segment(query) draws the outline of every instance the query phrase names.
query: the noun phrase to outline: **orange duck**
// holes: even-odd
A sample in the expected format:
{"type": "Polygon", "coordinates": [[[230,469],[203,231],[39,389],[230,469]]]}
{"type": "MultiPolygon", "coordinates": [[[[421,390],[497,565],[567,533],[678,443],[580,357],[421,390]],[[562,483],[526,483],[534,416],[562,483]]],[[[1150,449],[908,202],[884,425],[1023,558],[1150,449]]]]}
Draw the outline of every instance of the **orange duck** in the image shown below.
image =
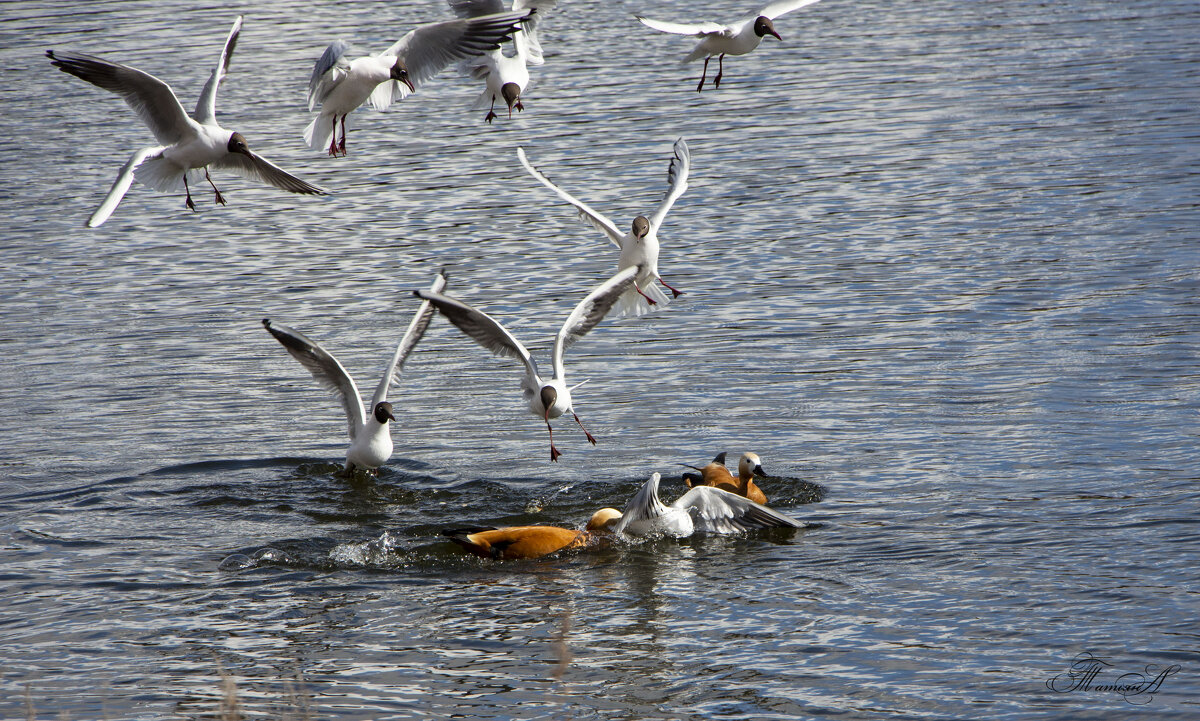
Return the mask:
{"type": "Polygon", "coordinates": [[[615,509],[605,508],[595,512],[583,531],[550,526],[525,526],[494,528],[449,529],[442,533],[467,551],[483,558],[503,560],[539,558],[561,550],[585,547],[594,541],[598,534],[609,531],[621,517],[621,513],[615,509]]]}
{"type": "MultiPolygon", "coordinates": [[[[701,477],[694,485],[710,486],[731,492],[763,505],[767,505],[768,501],[764,493],[754,482],[754,476],[766,477],[766,473],[762,468],[759,456],[751,452],[744,453],[739,460],[738,468],[739,474],[736,479],[725,467],[726,453],[722,452],[703,468],[688,466],[701,472],[701,477]]],[[[684,479],[689,488],[693,487],[692,474],[685,474],[684,479]]]]}

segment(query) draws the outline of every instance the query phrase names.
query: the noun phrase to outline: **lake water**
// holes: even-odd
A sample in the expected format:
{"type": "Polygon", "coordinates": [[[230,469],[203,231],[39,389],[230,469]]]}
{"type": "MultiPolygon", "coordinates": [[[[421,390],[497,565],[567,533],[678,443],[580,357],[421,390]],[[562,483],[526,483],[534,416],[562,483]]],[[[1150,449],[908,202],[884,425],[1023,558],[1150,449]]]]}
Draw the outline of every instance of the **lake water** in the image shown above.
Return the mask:
{"type": "Polygon", "coordinates": [[[1194,2],[825,0],[776,22],[784,41],[728,61],[721,89],[695,93],[699,64],[679,65],[691,41],[643,29],[632,17],[733,19],[744,3],[562,2],[542,26],[546,57],[519,115],[484,125],[473,83],[449,70],[383,115],[364,109],[352,115],[348,157],[334,160],[304,147],[305,89],[313,61],[336,36],[378,53],[412,24],[448,15],[440,3],[248,3],[236,10],[171,1],[0,5],[0,205],[6,225],[0,245],[0,716],[5,718],[732,719],[1195,718],[1200,711],[1200,11],[1194,2]],[[438,317],[394,388],[396,454],[376,479],[338,477],[346,443],[343,412],[259,325],[266,316],[320,339],[369,390],[416,306],[410,294],[447,266],[451,292],[508,322],[541,359],[571,305],[615,268],[616,252],[516,164],[517,144],[551,177],[624,225],[663,197],[672,141],[683,135],[693,151],[692,183],[663,228],[662,275],[686,295],[642,319],[607,320],[567,354],[578,414],[600,442],[591,448],[569,417],[555,422],[561,462],[549,463],[545,426],[523,409],[517,363],[492,357],[438,317]],[[43,51],[70,48],[134,65],[165,79],[191,108],[237,10],[247,19],[217,111],[264,156],[335,193],[326,198],[297,197],[214,171],[229,206],[215,207],[205,184],[192,214],[180,198],[135,185],[106,226],[82,228],[130,152],[153,139],[118,98],[51,68],[43,51]],[[673,499],[682,466],[748,450],[762,455],[772,505],[814,525],[800,532],[652,542],[529,562],[490,563],[462,555],[438,533],[456,525],[583,522],[595,507],[622,504],[654,470],[673,499]]]}

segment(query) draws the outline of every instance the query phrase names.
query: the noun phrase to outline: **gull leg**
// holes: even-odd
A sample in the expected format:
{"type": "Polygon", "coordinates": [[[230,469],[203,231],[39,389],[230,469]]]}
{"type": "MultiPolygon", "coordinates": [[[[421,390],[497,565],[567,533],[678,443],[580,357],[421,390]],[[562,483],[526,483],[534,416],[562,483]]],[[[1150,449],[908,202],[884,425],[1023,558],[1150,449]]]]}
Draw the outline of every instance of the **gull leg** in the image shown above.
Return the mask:
{"type": "Polygon", "coordinates": [[[493,94],[492,98],[492,102],[488,113],[485,117],[485,122],[490,124],[497,116],[494,111],[495,95],[493,94]]]}
{"type": "Polygon", "coordinates": [[[194,211],[196,210],[195,205],[190,194],[190,190],[187,182],[186,171],[184,171],[183,177],[185,188],[186,199],[185,203],[188,208],[194,211]]]}
{"type": "Polygon", "coordinates": [[[652,306],[657,304],[657,302],[644,293],[637,285],[635,281],[634,286],[636,291],[652,306]]]}
{"type": "Polygon", "coordinates": [[[553,436],[552,429],[549,423],[547,421],[547,428],[549,432],[550,437],[550,441],[551,461],[556,462],[558,458],[562,455],[555,446],[553,442],[553,436]]]}
{"type": "Polygon", "coordinates": [[[331,141],[328,151],[328,155],[332,157],[337,157],[339,153],[338,151],[337,134],[338,118],[336,114],[333,117],[333,121],[331,141]]]}
{"type": "Polygon", "coordinates": [[[711,56],[705,58],[704,65],[702,72],[702,76],[697,87],[697,92],[701,92],[704,84],[707,71],[708,64],[711,56]]]}
{"type": "Polygon", "coordinates": [[[338,144],[338,150],[344,157],[347,153],[346,146],[346,121],[347,115],[343,115],[341,119],[341,135],[338,144]]]}
{"type": "Polygon", "coordinates": [[[677,298],[684,293],[680,291],[668,284],[659,275],[658,280],[661,284],[669,289],[673,293],[673,297],[677,298]]]}
{"type": "Polygon", "coordinates": [[[723,64],[724,52],[719,57],[719,68],[718,73],[715,77],[713,83],[714,88],[719,87],[720,82],[722,78],[723,72],[723,64]]]}
{"type": "Polygon", "coordinates": [[[209,182],[213,189],[215,194],[215,202],[222,205],[226,205],[226,202],[222,195],[216,187],[211,178],[206,167],[205,169],[205,176],[207,181],[209,182]]]}
{"type": "Polygon", "coordinates": [[[588,440],[592,445],[596,445],[596,440],[584,427],[577,414],[573,412],[573,416],[577,423],[584,432],[588,440]]]}

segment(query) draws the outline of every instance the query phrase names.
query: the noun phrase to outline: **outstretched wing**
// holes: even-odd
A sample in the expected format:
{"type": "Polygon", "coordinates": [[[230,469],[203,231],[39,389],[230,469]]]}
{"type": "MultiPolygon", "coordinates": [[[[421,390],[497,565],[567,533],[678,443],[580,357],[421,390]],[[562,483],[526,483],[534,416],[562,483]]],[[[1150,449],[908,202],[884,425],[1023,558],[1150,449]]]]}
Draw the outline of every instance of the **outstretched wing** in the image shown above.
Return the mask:
{"type": "Polygon", "coordinates": [[[149,74],[131,67],[107,61],[97,57],[80,53],[66,52],[56,52],[51,50],[46,53],[53,65],[65,72],[121,96],[153,133],[159,144],[166,146],[174,145],[186,136],[196,132],[193,121],[187,114],[169,86],[164,82],[149,74]]]}
{"type": "Polygon", "coordinates": [[[598,286],[579,302],[568,317],[556,337],[552,357],[553,368],[556,377],[564,378],[563,356],[566,349],[593,328],[604,318],[623,292],[632,287],[640,270],[640,266],[631,266],[620,271],[598,286]]]}
{"type": "Polygon", "coordinates": [[[216,67],[207,81],[199,97],[193,117],[198,123],[216,125],[216,95],[220,84],[228,72],[232,55],[238,39],[242,25],[243,17],[239,15],[236,19],[224,45],[216,67]]]}
{"type": "MultiPolygon", "coordinates": [[[[496,49],[518,29],[520,21],[529,15],[525,12],[508,12],[469,18],[456,19],[421,25],[409,32],[382,54],[402,59],[408,71],[409,80],[416,86],[428,81],[450,63],[496,49]]],[[[411,91],[405,83],[390,81],[394,101],[407,96],[411,91]]]]}
{"type": "Polygon", "coordinates": [[[776,0],[761,8],[753,17],[764,16],[772,20],[782,15],[815,3],[820,0],[776,0]]]}
{"type": "Polygon", "coordinates": [[[212,164],[215,168],[227,169],[248,178],[264,182],[279,189],[294,193],[323,195],[329,192],[288,173],[255,153],[251,152],[249,154],[235,153],[227,153],[219,160],[212,164]]]}
{"type": "MultiPolygon", "coordinates": [[[[538,376],[538,370],[535,362],[527,349],[517,339],[490,316],[456,299],[435,292],[421,291],[414,291],[415,295],[432,303],[434,307],[452,323],[468,336],[495,355],[519,359],[524,363],[526,370],[526,379],[530,380],[538,376]]],[[[531,384],[527,383],[522,387],[527,387],[531,384]]]]}
{"type": "Polygon", "coordinates": [[[653,215],[649,220],[652,231],[656,233],[673,204],[687,190],[690,167],[690,153],[686,143],[681,136],[674,144],[674,157],[669,165],[668,178],[670,187],[666,195],[653,215]]]}
{"type": "Polygon", "coordinates": [[[618,522],[613,530],[614,535],[621,536],[631,524],[640,521],[646,521],[653,522],[666,514],[668,509],[660,500],[658,496],[658,489],[661,477],[659,472],[655,472],[630,500],[626,505],[618,522]]]}
{"type": "Polygon", "coordinates": [[[580,218],[596,229],[606,234],[616,247],[621,248],[620,241],[624,236],[609,219],[557,186],[529,162],[522,147],[517,147],[517,154],[520,161],[525,168],[531,175],[561,198],[576,208],[580,214],[580,218]]]}
{"type": "Polygon", "coordinates": [[[95,228],[101,225],[109,218],[125,195],[134,179],[134,173],[138,166],[147,159],[161,154],[165,147],[159,146],[143,148],[135,152],[122,168],[102,203],[91,216],[86,223],[87,227],[95,228]]]}
{"type": "MultiPolygon", "coordinates": [[[[379,403],[386,400],[390,382],[399,382],[401,368],[405,360],[421,339],[431,320],[434,311],[430,301],[423,301],[418,309],[400,342],[375,391],[371,405],[372,409],[379,403]]],[[[438,274],[428,290],[437,294],[447,285],[444,271],[438,274]]]]}
{"type": "Polygon", "coordinates": [[[330,391],[341,403],[347,415],[349,437],[354,440],[358,431],[365,423],[364,409],[355,383],[337,359],[315,342],[303,334],[289,327],[273,324],[268,318],[261,321],[267,331],[279,341],[291,355],[307,369],[322,387],[330,391]]]}
{"type": "Polygon", "coordinates": [[[755,529],[777,527],[802,528],[805,524],[786,515],[736,494],[709,486],[699,486],[691,489],[672,505],[688,510],[693,517],[697,530],[709,533],[726,534],[755,529]]]}
{"type": "Polygon", "coordinates": [[[636,19],[646,26],[659,31],[667,33],[702,37],[707,35],[722,34],[727,34],[731,31],[729,26],[715,22],[681,23],[654,20],[635,15],[636,19]]]}
{"type": "Polygon", "coordinates": [[[308,107],[311,112],[317,104],[322,102],[346,75],[350,67],[350,61],[346,56],[350,50],[350,45],[346,41],[338,39],[329,45],[315,63],[308,87],[308,107]]]}

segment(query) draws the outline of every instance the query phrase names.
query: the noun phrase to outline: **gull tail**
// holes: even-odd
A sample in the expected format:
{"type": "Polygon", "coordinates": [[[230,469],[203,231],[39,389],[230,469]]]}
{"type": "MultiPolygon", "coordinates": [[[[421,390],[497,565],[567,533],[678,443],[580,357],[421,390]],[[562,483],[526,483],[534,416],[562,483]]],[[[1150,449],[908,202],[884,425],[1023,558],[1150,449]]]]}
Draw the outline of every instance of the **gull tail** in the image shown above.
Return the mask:
{"type": "Polygon", "coordinates": [[[333,116],[320,112],[305,129],[303,135],[305,141],[312,150],[323,150],[329,147],[334,132],[333,123],[333,116]]]}
{"type": "Polygon", "coordinates": [[[619,297],[614,310],[614,316],[618,318],[641,316],[655,309],[659,309],[671,302],[671,298],[666,295],[652,280],[640,290],[655,301],[656,305],[651,306],[647,300],[634,288],[630,288],[619,297]]]}

